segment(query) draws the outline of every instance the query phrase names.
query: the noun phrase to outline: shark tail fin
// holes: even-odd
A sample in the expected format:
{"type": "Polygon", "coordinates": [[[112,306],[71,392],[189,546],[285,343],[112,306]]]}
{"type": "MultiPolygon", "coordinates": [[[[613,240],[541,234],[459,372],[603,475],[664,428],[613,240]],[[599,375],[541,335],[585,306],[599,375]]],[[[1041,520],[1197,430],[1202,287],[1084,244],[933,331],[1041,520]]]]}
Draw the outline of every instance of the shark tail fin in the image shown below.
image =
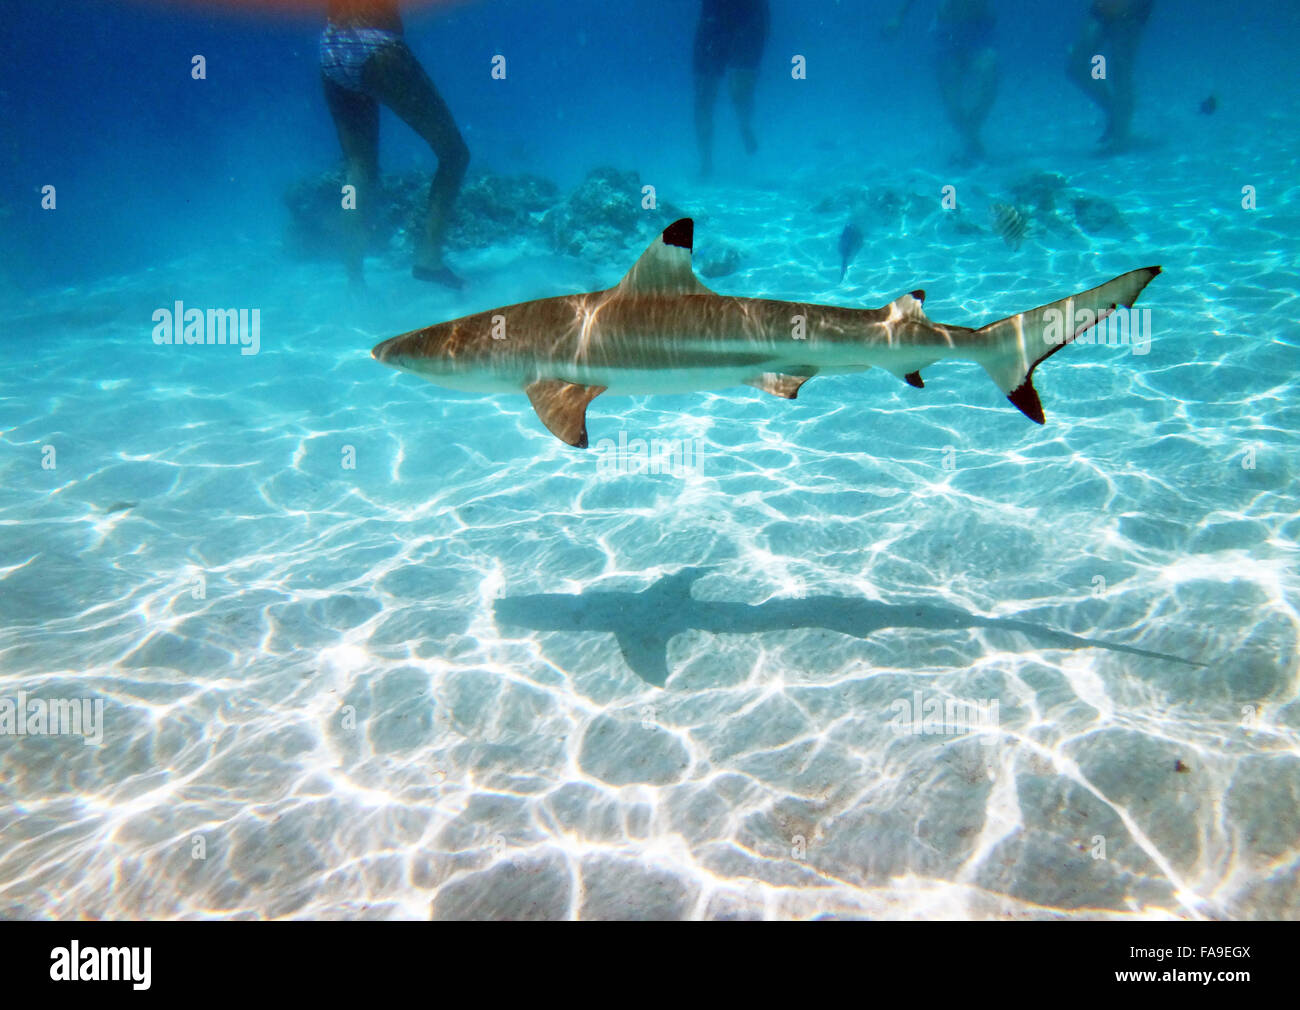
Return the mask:
{"type": "Polygon", "coordinates": [[[1041,402],[1032,382],[1033,371],[1042,361],[1104,320],[1120,307],[1130,308],[1147,284],[1162,271],[1160,266],[1154,266],[1131,271],[1094,288],[987,325],[975,331],[976,339],[996,352],[981,362],[986,371],[1013,404],[1032,420],[1040,424],[1046,422],[1041,402]]]}

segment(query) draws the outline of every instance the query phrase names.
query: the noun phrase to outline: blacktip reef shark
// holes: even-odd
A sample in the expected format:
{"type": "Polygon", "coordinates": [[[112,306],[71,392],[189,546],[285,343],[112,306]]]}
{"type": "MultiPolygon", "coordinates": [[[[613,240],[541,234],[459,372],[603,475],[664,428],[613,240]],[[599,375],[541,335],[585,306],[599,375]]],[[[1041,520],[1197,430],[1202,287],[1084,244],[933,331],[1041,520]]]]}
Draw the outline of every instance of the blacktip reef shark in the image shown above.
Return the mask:
{"type": "Polygon", "coordinates": [[[447,388],[492,394],[525,392],[545,427],[569,445],[587,448],[586,408],[597,395],[680,393],[749,385],[789,400],[814,375],[857,373],[877,366],[922,389],[921,370],[950,357],[978,363],[1014,405],[1037,424],[1046,420],[1031,374],[1042,361],[1123,306],[1128,309],[1161,267],[1135,269],[1092,289],[977,328],[934,323],[924,315],[922,290],[903,295],[880,309],[862,309],[718,295],[702,284],[692,271],[693,221],[681,218],[663,230],[617,286],[602,291],[540,299],[474,314],[392,337],[372,348],[373,358],[447,388]],[[1047,339],[1054,326],[1059,339],[1047,339]]]}

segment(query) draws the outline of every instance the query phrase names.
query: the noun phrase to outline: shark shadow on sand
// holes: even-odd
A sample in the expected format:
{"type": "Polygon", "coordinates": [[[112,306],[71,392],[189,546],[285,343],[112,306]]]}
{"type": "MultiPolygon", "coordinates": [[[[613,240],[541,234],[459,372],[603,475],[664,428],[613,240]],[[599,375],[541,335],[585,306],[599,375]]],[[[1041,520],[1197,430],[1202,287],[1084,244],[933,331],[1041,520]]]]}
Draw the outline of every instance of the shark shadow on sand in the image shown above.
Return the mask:
{"type": "Polygon", "coordinates": [[[1033,643],[1067,649],[1096,648],[1198,667],[1204,664],[1173,655],[1073,635],[1015,618],[987,618],[946,606],[923,604],[891,605],[869,600],[835,596],[771,600],[758,605],[694,600],[690,586],[709,569],[688,568],[665,577],[641,592],[588,592],[580,594],[545,594],[500,598],[494,605],[498,625],[544,631],[610,632],[616,636],[624,658],[633,672],[650,684],[662,687],[668,678],[667,647],[670,638],[688,630],[737,634],[819,627],[863,639],[884,628],[956,629],[982,627],[1021,632],[1033,643]]]}

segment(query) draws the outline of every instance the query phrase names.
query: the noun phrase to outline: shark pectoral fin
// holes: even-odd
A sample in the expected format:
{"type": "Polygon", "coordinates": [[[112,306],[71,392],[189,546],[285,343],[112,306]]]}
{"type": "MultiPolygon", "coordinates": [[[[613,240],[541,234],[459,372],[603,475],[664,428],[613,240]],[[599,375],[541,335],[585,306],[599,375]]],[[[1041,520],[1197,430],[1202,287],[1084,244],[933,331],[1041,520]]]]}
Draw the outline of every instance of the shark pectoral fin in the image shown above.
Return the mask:
{"type": "Polygon", "coordinates": [[[812,375],[799,376],[780,373],[767,372],[750,379],[744,380],[745,384],[783,398],[794,399],[802,386],[812,375]]]}
{"type": "Polygon", "coordinates": [[[585,416],[587,405],[598,395],[607,389],[603,386],[586,386],[555,379],[539,379],[526,386],[525,391],[542,423],[555,435],[568,444],[582,449],[588,446],[585,416]]]}
{"type": "Polygon", "coordinates": [[[649,246],[618,285],[621,294],[651,293],[687,295],[713,293],[694,276],[692,265],[693,243],[693,221],[689,218],[683,218],[669,225],[649,246]]]}

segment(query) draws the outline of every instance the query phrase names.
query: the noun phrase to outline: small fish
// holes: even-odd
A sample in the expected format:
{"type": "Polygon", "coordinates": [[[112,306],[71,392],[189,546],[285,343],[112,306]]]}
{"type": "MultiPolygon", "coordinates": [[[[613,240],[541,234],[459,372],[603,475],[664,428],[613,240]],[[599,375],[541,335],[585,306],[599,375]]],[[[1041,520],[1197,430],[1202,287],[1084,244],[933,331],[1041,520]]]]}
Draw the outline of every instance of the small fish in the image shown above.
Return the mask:
{"type": "Polygon", "coordinates": [[[1199,109],[1201,114],[1212,115],[1217,109],[1217,100],[1216,96],[1212,94],[1201,102],[1199,109]]]}
{"type": "Polygon", "coordinates": [[[1029,230],[1029,219],[1018,209],[1008,204],[996,203],[990,207],[994,231],[1001,236],[1005,243],[1012,248],[1018,250],[1029,230]]]}
{"type": "Polygon", "coordinates": [[[849,266],[863,244],[863,236],[861,232],[853,223],[849,223],[845,227],[840,237],[838,246],[841,257],[841,268],[840,283],[844,280],[849,266]]]}

